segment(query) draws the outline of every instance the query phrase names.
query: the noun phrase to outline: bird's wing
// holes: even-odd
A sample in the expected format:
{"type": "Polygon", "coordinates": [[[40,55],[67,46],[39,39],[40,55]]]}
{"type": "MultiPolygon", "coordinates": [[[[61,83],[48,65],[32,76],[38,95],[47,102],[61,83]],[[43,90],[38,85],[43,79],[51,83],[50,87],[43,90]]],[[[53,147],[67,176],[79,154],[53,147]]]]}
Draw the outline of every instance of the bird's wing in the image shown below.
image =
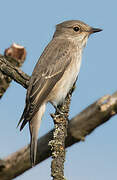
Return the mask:
{"type": "Polygon", "coordinates": [[[55,85],[60,79],[73,58],[73,51],[75,51],[75,47],[72,43],[67,40],[61,39],[63,40],[57,39],[53,39],[45,49],[40,58],[38,62],[35,67],[30,80],[29,85],[27,92],[26,101],[26,105],[22,116],[19,123],[23,120],[23,122],[20,129],[24,129],[23,128],[27,122],[31,120],[32,118],[37,112],[39,108],[44,101],[47,97],[55,85]]]}

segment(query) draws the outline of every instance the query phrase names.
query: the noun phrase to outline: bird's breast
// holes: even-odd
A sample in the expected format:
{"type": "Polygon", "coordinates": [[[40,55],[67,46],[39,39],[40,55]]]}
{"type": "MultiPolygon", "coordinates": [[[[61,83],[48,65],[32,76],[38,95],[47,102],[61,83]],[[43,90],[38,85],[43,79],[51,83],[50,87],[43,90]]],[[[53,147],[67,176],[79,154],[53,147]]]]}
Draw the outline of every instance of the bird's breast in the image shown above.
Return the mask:
{"type": "Polygon", "coordinates": [[[80,70],[81,62],[81,53],[78,52],[73,55],[74,57],[69,65],[61,78],[56,84],[51,92],[49,97],[49,101],[56,106],[59,104],[61,104],[64,100],[67,95],[67,94],[72,87],[76,80],[80,70]]]}

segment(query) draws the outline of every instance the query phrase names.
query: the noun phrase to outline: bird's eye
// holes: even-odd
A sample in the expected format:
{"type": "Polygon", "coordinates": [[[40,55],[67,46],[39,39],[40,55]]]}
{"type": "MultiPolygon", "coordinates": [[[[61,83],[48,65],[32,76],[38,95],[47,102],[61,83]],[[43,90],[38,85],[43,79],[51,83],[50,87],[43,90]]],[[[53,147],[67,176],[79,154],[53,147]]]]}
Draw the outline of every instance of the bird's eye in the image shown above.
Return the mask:
{"type": "Polygon", "coordinates": [[[74,29],[73,30],[76,32],[77,32],[81,29],[77,26],[76,26],[72,28],[74,29]]]}

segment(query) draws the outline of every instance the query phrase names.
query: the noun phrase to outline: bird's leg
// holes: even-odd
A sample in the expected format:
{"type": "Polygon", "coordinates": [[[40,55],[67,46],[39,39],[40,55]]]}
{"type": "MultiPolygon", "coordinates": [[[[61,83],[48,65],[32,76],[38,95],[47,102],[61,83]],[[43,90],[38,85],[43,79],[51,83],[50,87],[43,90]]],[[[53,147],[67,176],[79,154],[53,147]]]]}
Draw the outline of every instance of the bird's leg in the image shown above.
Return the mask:
{"type": "Polygon", "coordinates": [[[57,106],[53,105],[56,111],[54,115],[53,113],[51,114],[50,114],[53,119],[55,116],[57,117],[65,115],[64,114],[64,112],[62,112],[60,106],[57,106]]]}
{"type": "Polygon", "coordinates": [[[56,111],[56,115],[57,114],[63,115],[64,113],[62,110],[62,105],[59,105],[55,107],[56,111]]]}
{"type": "Polygon", "coordinates": [[[61,115],[61,116],[66,115],[64,114],[68,112],[63,108],[64,106],[63,107],[64,103],[61,104],[57,105],[58,106],[54,106],[55,110],[56,110],[56,114],[61,115]]]}
{"type": "Polygon", "coordinates": [[[53,114],[50,114],[53,119],[55,116],[58,117],[62,116],[63,117],[66,115],[64,114],[68,112],[64,110],[66,109],[63,109],[64,106],[63,105],[64,103],[58,105],[57,106],[53,104],[54,107],[56,112],[54,113],[56,114],[51,113],[53,114]]]}

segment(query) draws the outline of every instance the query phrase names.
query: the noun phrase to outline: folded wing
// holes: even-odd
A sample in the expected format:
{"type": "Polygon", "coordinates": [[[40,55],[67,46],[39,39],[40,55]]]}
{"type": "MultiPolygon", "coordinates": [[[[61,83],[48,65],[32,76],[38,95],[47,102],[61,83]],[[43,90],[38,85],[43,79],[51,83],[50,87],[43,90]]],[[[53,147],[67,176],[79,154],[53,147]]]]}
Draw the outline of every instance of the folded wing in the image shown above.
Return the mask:
{"type": "Polygon", "coordinates": [[[26,123],[31,120],[34,115],[36,114],[39,109],[39,108],[41,105],[45,100],[55,85],[60,79],[69,65],[73,57],[72,58],[71,52],[75,50],[75,46],[70,42],[67,40],[62,40],[61,42],[61,39],[54,38],[48,45],[45,49],[35,67],[30,80],[28,90],[27,88],[26,105],[24,111],[19,122],[23,121],[21,126],[20,129],[21,130],[22,130],[26,123]]]}

